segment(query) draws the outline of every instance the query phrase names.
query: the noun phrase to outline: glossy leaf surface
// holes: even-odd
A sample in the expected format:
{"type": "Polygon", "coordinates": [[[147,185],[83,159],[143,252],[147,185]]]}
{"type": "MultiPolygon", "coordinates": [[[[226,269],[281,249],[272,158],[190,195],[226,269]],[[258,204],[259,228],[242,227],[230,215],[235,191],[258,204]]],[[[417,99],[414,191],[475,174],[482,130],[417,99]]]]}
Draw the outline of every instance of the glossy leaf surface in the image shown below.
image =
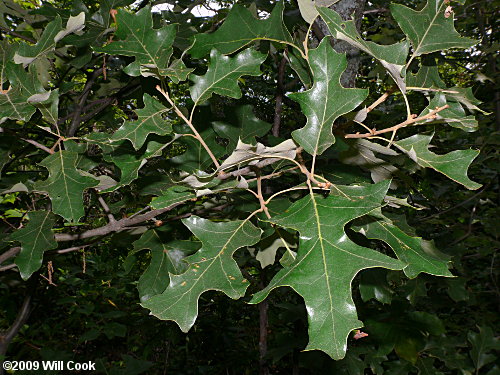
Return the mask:
{"type": "Polygon", "coordinates": [[[402,230],[380,212],[376,212],[368,217],[365,224],[361,226],[362,233],[368,238],[382,240],[391,246],[398,258],[407,265],[403,270],[409,278],[415,278],[419,273],[423,272],[438,276],[453,276],[448,269],[449,258],[437,250],[432,242],[426,241],[419,237],[409,235],[402,230]]]}
{"type": "Polygon", "coordinates": [[[358,32],[354,20],[344,21],[338,13],[331,9],[322,7],[317,9],[334,37],[345,41],[376,58],[387,70],[401,89],[405,92],[405,85],[401,73],[404,67],[408,53],[409,46],[406,41],[397,43],[390,45],[382,45],[369,41],[364,40],[358,32]]]}
{"type": "Polygon", "coordinates": [[[347,65],[345,55],[335,52],[331,47],[326,37],[316,49],[309,51],[309,57],[314,79],[313,87],[305,92],[289,94],[289,97],[299,103],[303,112],[307,118],[307,125],[301,129],[292,132],[293,139],[310,154],[314,156],[321,154],[335,142],[332,130],[333,123],[338,117],[356,108],[367,96],[367,90],[359,89],[348,89],[341,86],[340,77],[347,65]]]}

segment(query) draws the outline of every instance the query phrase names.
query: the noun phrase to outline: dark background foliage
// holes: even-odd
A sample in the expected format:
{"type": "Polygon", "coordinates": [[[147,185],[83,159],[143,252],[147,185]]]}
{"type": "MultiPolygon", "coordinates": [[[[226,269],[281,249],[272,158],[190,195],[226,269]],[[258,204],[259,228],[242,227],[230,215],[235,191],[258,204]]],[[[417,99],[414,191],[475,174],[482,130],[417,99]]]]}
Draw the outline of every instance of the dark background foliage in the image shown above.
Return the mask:
{"type": "MultiPolygon", "coordinates": [[[[499,346],[493,336],[498,335],[500,304],[498,267],[500,200],[499,192],[500,94],[498,83],[498,38],[500,27],[496,12],[500,1],[469,1],[455,10],[456,28],[464,35],[482,41],[471,50],[435,53],[441,75],[449,86],[471,87],[486,114],[478,113],[479,131],[470,134],[448,127],[437,132],[435,140],[441,151],[472,148],[482,150],[468,174],[484,186],[478,191],[468,191],[431,170],[403,179],[411,204],[423,206],[422,210],[407,209],[408,220],[420,236],[434,240],[438,248],[452,258],[456,278],[448,279],[424,275],[410,280],[397,271],[367,270],[355,279],[353,291],[359,315],[369,336],[359,340],[350,339],[346,359],[334,361],[319,351],[303,352],[307,339],[307,322],[305,309],[299,296],[282,287],[269,297],[269,324],[266,359],[271,374],[500,374],[500,366],[495,361],[499,346]]],[[[137,280],[148,265],[148,254],[139,254],[135,264],[129,263],[128,253],[137,235],[119,233],[81,251],[49,255],[38,273],[27,284],[5,263],[0,263],[0,329],[6,329],[14,322],[26,295],[32,296],[29,316],[8,348],[7,358],[22,360],[76,359],[97,361],[100,374],[256,374],[259,370],[259,308],[212,292],[202,294],[198,321],[188,334],[183,334],[174,322],[157,320],[138,304],[137,280]],[[47,261],[52,261],[53,271],[47,270],[47,261]]],[[[133,108],[142,107],[140,89],[154,95],[154,80],[125,76],[120,70],[126,62],[110,58],[108,79],[98,78],[95,83],[109,100],[104,110],[93,112],[83,127],[101,129],[115,118],[134,118],[133,108]],[[106,96],[113,83],[113,79],[122,88],[106,96]]],[[[245,78],[244,101],[254,106],[257,117],[270,123],[274,122],[279,53],[274,53],[263,65],[264,76],[245,78]]],[[[389,44],[401,39],[403,35],[389,15],[386,1],[372,0],[365,6],[362,28],[368,38],[375,36],[378,43],[389,44]]],[[[181,24],[203,31],[216,29],[234,1],[196,1],[178,0],[176,6],[182,8],[200,5],[208,11],[215,6],[214,16],[200,17],[198,13],[175,14],[181,24]]],[[[103,62],[92,57],[78,69],[70,70],[67,57],[55,60],[52,80],[55,86],[64,81],[76,94],[85,88],[86,77],[103,62]]],[[[16,193],[0,195],[1,228],[5,234],[31,203],[26,195],[16,193]]],[[[377,79],[377,66],[365,56],[358,71],[357,87],[368,87],[374,100],[389,86],[377,79]]],[[[36,164],[43,156],[27,146],[16,151],[3,170],[21,167],[28,177],[38,172],[36,164]]],[[[255,260],[245,251],[239,250],[236,258],[254,284],[266,283],[280,266],[275,265],[260,271],[255,260]]],[[[286,136],[305,122],[298,104],[282,96],[281,136],[286,136]]],[[[114,196],[110,210],[118,216],[141,202],[141,185],[133,184],[114,196]]],[[[16,1],[25,8],[49,16],[71,10],[72,1],[16,1]]],[[[374,114],[381,124],[389,118],[402,118],[405,110],[400,101],[389,100],[374,114]]],[[[29,29],[12,33],[23,20],[4,14],[5,26],[0,26],[0,39],[29,37],[29,29]]],[[[94,220],[95,228],[102,224],[96,197],[88,193],[86,217],[94,220]]],[[[301,20],[296,1],[286,1],[285,22],[292,26],[301,20]]],[[[211,101],[212,112],[224,117],[224,108],[235,106],[231,99],[217,98],[211,101]]],[[[274,1],[262,0],[237,2],[261,11],[271,11],[274,1]]],[[[178,103],[189,100],[186,85],[173,85],[178,103]]],[[[417,109],[426,105],[421,96],[413,94],[408,97],[417,109]]],[[[94,11],[100,7],[99,1],[84,0],[85,6],[94,11]]],[[[294,91],[300,85],[292,80],[283,82],[287,90],[294,91]]],[[[182,154],[182,145],[170,148],[168,156],[182,154]]],[[[73,98],[70,94],[60,102],[63,107],[71,107],[73,98]]],[[[195,209],[195,205],[178,210],[179,216],[195,209]]],[[[162,168],[162,158],[149,163],[155,168],[162,168]]],[[[136,9],[150,3],[145,0],[128,7],[136,9]]],[[[172,223],[172,231],[183,231],[183,225],[172,223]]],[[[400,1],[415,8],[418,1],[400,1]]],[[[385,245],[375,242],[370,245],[383,250],[385,245]]],[[[78,50],[73,57],[79,57],[87,52],[78,50]]],[[[203,71],[203,67],[191,62],[193,68],[203,71]]],[[[293,71],[286,64],[285,77],[293,71]]],[[[37,128],[30,128],[31,135],[37,134],[37,128]]]]}

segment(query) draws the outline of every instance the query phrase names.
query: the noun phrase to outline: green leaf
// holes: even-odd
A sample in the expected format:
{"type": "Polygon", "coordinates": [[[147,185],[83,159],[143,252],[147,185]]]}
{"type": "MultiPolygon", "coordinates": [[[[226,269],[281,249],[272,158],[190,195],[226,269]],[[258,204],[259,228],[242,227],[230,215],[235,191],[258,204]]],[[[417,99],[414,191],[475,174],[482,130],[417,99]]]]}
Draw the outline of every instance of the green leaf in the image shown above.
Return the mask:
{"type": "Polygon", "coordinates": [[[266,58],[266,56],[252,49],[247,49],[232,57],[228,57],[223,55],[214,49],[210,55],[210,62],[206,74],[202,76],[191,75],[190,78],[194,83],[190,88],[190,93],[192,98],[195,103],[195,106],[210,98],[213,93],[237,99],[241,98],[241,91],[238,85],[239,78],[244,75],[256,76],[261,75],[260,66],[266,58]]]}
{"type": "Polygon", "coordinates": [[[175,137],[168,142],[164,142],[159,139],[150,140],[137,151],[132,146],[129,142],[124,141],[118,142],[110,142],[111,135],[97,132],[89,135],[85,138],[89,143],[97,145],[103,150],[103,156],[104,160],[114,163],[121,171],[121,175],[119,183],[114,186],[103,191],[104,192],[110,192],[124,186],[128,185],[133,181],[138,178],[140,169],[145,165],[150,158],[161,156],[162,150],[174,141],[175,137]]]}
{"type": "Polygon", "coordinates": [[[293,44],[293,39],[283,23],[283,15],[284,1],[276,2],[275,7],[268,18],[264,20],[257,20],[249,10],[238,4],[233,5],[223,25],[214,32],[209,34],[196,34],[193,45],[189,51],[193,58],[200,58],[209,53],[212,49],[216,49],[222,54],[230,54],[236,51],[255,40],[270,40],[289,44],[293,44]]]}
{"type": "Polygon", "coordinates": [[[131,147],[122,143],[113,153],[103,156],[105,160],[112,162],[120,169],[121,175],[119,183],[111,189],[105,190],[105,192],[113,191],[123,186],[129,185],[133,181],[138,178],[140,169],[145,165],[150,158],[161,156],[163,150],[168,144],[161,143],[152,140],[147,143],[137,152],[131,147]]]}
{"type": "Polygon", "coordinates": [[[194,69],[192,68],[187,68],[182,60],[176,59],[170,64],[168,68],[163,69],[159,69],[159,74],[162,76],[167,76],[172,79],[173,83],[178,83],[186,80],[188,76],[194,69]]]}
{"type": "Polygon", "coordinates": [[[366,218],[364,225],[360,225],[361,232],[368,238],[381,240],[390,245],[400,260],[406,264],[403,270],[409,278],[415,278],[422,272],[438,276],[445,276],[449,277],[453,276],[448,269],[449,258],[437,250],[432,242],[426,241],[419,237],[414,237],[407,234],[395,225],[390,219],[386,217],[379,211],[376,211],[366,218]]]}
{"type": "Polygon", "coordinates": [[[155,74],[159,75],[158,69],[166,69],[173,51],[172,45],[176,34],[177,25],[168,25],[158,29],[153,29],[153,23],[151,9],[149,5],[134,14],[122,9],[119,10],[117,16],[118,29],[115,34],[120,40],[103,47],[94,47],[95,51],[110,54],[129,56],[135,57],[135,61],[124,68],[125,73],[134,76],[144,75],[145,76],[152,75],[150,71],[152,69],[155,74]]]}
{"type": "Polygon", "coordinates": [[[256,260],[260,263],[262,270],[266,267],[275,263],[276,255],[278,249],[283,248],[287,249],[286,252],[288,255],[296,245],[288,243],[285,238],[281,237],[276,233],[266,238],[260,242],[259,246],[259,250],[255,256],[256,260]]]}
{"type": "Polygon", "coordinates": [[[181,186],[173,186],[164,191],[163,194],[153,199],[150,205],[153,209],[159,209],[164,208],[180,203],[188,201],[196,197],[196,195],[185,187],[181,186]]]}
{"type": "Polygon", "coordinates": [[[494,350],[500,350],[500,340],[493,335],[493,331],[489,326],[478,327],[480,332],[478,333],[471,331],[468,334],[468,341],[472,344],[472,348],[470,352],[470,355],[474,363],[476,369],[476,373],[484,366],[494,361],[498,358],[491,352],[494,350]]]}
{"type": "Polygon", "coordinates": [[[72,222],[77,222],[84,215],[83,198],[83,193],[86,189],[97,186],[100,181],[89,175],[84,175],[76,166],[79,155],[75,152],[63,150],[49,156],[42,160],[39,164],[49,170],[49,177],[44,181],[37,181],[34,186],[35,190],[47,192],[51,200],[53,212],[72,222]]]}
{"type": "Polygon", "coordinates": [[[447,101],[446,95],[442,93],[437,93],[431,100],[428,105],[419,116],[425,115],[429,113],[437,107],[441,107],[448,104],[449,108],[443,110],[437,113],[435,119],[430,119],[426,121],[418,122],[418,124],[428,122],[439,120],[445,121],[451,126],[468,132],[472,132],[476,131],[478,127],[478,123],[474,116],[472,115],[467,116],[461,104],[455,101],[447,101]]]}
{"type": "Polygon", "coordinates": [[[29,64],[38,58],[55,49],[56,41],[56,37],[62,29],[62,23],[61,19],[58,15],[55,19],[46,26],[40,39],[35,45],[30,45],[24,42],[20,46],[18,50],[15,54],[13,60],[17,64],[29,64]]]}
{"type": "Polygon", "coordinates": [[[414,162],[423,167],[431,168],[445,175],[449,178],[463,185],[470,190],[475,190],[483,186],[471,180],[467,176],[467,171],[470,165],[480,152],[473,150],[456,150],[443,155],[437,155],[428,150],[432,136],[418,134],[411,137],[398,141],[394,143],[397,147],[408,155],[414,162]]]}
{"type": "Polygon", "coordinates": [[[221,291],[231,298],[236,299],[243,296],[248,286],[248,281],[242,276],[239,268],[233,257],[236,250],[244,246],[250,246],[258,242],[262,231],[253,225],[248,219],[228,222],[214,222],[195,216],[182,221],[202,243],[202,248],[195,254],[185,259],[189,264],[188,270],[180,275],[170,275],[170,284],[162,294],[153,297],[147,301],[142,303],[142,306],[151,310],[151,314],[163,320],[172,320],[176,322],[183,332],[187,332],[194,324],[198,313],[198,300],[201,294],[209,290],[221,291]]]}
{"type": "Polygon", "coordinates": [[[445,89],[446,85],[440,76],[437,65],[426,65],[424,64],[420,66],[419,71],[415,74],[410,73],[406,75],[406,82],[407,86],[414,87],[428,88],[437,89],[445,89]]]}
{"type": "Polygon", "coordinates": [[[324,38],[317,48],[309,51],[309,59],[314,78],[314,84],[312,88],[304,92],[290,94],[289,97],[299,103],[303,112],[307,118],[306,126],[298,130],[293,131],[292,135],[296,142],[303,147],[305,151],[314,156],[321,154],[335,142],[332,132],[333,123],[338,117],[355,109],[368,95],[368,90],[362,89],[346,89],[340,83],[340,77],[347,65],[345,54],[339,54],[331,48],[328,38],[324,38]]]}
{"type": "Polygon", "coordinates": [[[254,114],[252,105],[244,105],[235,108],[226,118],[224,122],[220,121],[212,122],[213,128],[219,137],[228,139],[229,143],[227,147],[227,151],[231,152],[236,146],[239,140],[245,143],[254,144],[256,143],[255,137],[262,137],[270,130],[272,125],[259,119],[254,114]]]}
{"type": "MultiPolygon", "coordinates": [[[[30,66],[27,73],[21,65],[17,65],[8,61],[12,56],[13,51],[5,48],[5,42],[0,44],[0,57],[3,61],[2,62],[1,78],[3,82],[9,81],[10,86],[7,90],[0,92],[0,124],[9,119],[28,121],[36,110],[35,106],[35,102],[30,103],[30,98],[40,99],[40,95],[49,101],[55,97],[44,89],[38,78],[36,69],[34,65],[30,66]]],[[[50,113],[42,111],[45,117],[50,113]]],[[[47,117],[50,119],[54,112],[47,117]]]]}
{"type": "Polygon", "coordinates": [[[304,298],[308,314],[309,328],[309,343],[306,350],[322,350],[337,360],[344,357],[346,350],[346,340],[351,331],[363,325],[357,318],[356,310],[351,294],[351,283],[358,272],[364,269],[378,267],[393,269],[401,269],[405,266],[402,262],[370,249],[359,246],[350,240],[344,231],[345,225],[352,220],[379,208],[390,183],[386,181],[378,184],[366,186],[344,187],[343,191],[349,193],[345,196],[330,195],[326,199],[319,195],[309,195],[296,202],[284,213],[268,220],[272,223],[298,231],[300,236],[299,248],[296,260],[292,265],[279,271],[265,289],[255,294],[250,303],[258,303],[265,299],[273,289],[282,286],[290,286],[304,298]]]}
{"type": "Polygon", "coordinates": [[[463,88],[465,87],[453,87],[448,90],[457,92],[455,93],[447,93],[446,95],[454,100],[459,102],[463,105],[470,110],[477,110],[485,114],[489,114],[482,110],[477,106],[482,103],[482,102],[475,97],[472,91],[472,87],[463,88]]]}
{"type": "Polygon", "coordinates": [[[306,89],[310,88],[312,84],[311,72],[307,61],[303,59],[298,51],[294,49],[289,49],[287,55],[288,61],[291,67],[296,73],[306,89]]]}
{"type": "Polygon", "coordinates": [[[413,57],[419,56],[423,54],[454,48],[468,48],[476,44],[477,41],[469,38],[465,38],[460,36],[454,27],[454,18],[453,14],[446,16],[446,9],[449,4],[446,0],[428,0],[426,5],[421,11],[416,11],[400,4],[390,4],[391,13],[403,31],[411,42],[413,47],[413,57]]]}
{"type": "Polygon", "coordinates": [[[57,89],[39,94],[32,95],[28,98],[27,102],[33,105],[40,110],[44,119],[45,119],[52,124],[57,125],[58,120],[59,92],[58,87],[57,89]]]}
{"type": "Polygon", "coordinates": [[[172,132],[172,126],[168,121],[164,119],[162,115],[169,110],[162,104],[149,95],[145,93],[143,97],[144,104],[144,108],[134,111],[137,113],[138,119],[134,121],[127,121],[115,132],[111,138],[111,141],[118,141],[126,139],[130,140],[136,150],[140,149],[143,145],[148,135],[152,133],[160,135],[165,135],[172,132]]]}
{"type": "Polygon", "coordinates": [[[310,24],[320,15],[316,7],[329,7],[340,0],[297,0],[302,18],[308,23],[310,24]]]}
{"type": "Polygon", "coordinates": [[[135,1],[133,0],[101,0],[99,3],[100,7],[98,11],[93,14],[88,20],[86,25],[85,32],[81,35],[69,35],[64,38],[63,43],[75,46],[79,48],[89,46],[87,45],[100,46],[104,41],[105,36],[115,30],[109,26],[114,22],[110,14],[110,10],[129,5],[135,1]]]}
{"type": "Polygon", "coordinates": [[[392,300],[392,296],[394,292],[389,285],[387,281],[386,270],[376,269],[365,270],[362,274],[361,272],[359,287],[360,292],[362,300],[366,302],[370,300],[370,299],[374,299],[384,304],[390,304],[392,300]]]}
{"type": "MultiPolygon", "coordinates": [[[[205,149],[197,139],[189,136],[186,136],[179,139],[179,143],[183,144],[186,148],[186,151],[182,154],[174,157],[169,160],[175,167],[189,173],[200,170],[202,171],[208,168],[214,163],[205,149]]],[[[202,130],[198,129],[199,133],[214,155],[218,157],[222,156],[225,152],[225,148],[218,143],[217,142],[217,135],[211,127],[208,127],[202,130]]],[[[180,133],[187,134],[191,134],[191,131],[186,125],[175,129],[183,130],[180,133]]]]}
{"type": "Polygon", "coordinates": [[[135,254],[143,249],[147,249],[151,250],[151,261],[145,272],[140,277],[138,283],[138,289],[141,302],[146,301],[155,295],[161,294],[167,287],[170,281],[169,274],[180,274],[185,271],[187,267],[187,263],[183,262],[186,254],[183,250],[178,249],[176,245],[179,241],[169,241],[164,234],[157,230],[152,229],[147,231],[137,240],[133,244],[134,248],[130,255],[135,254]]]}
{"type": "Polygon", "coordinates": [[[56,217],[49,211],[33,211],[29,213],[29,223],[23,228],[18,230],[11,234],[9,240],[15,241],[19,241],[21,245],[21,250],[19,254],[15,259],[15,263],[18,267],[22,278],[26,280],[36,271],[42,266],[43,254],[45,251],[57,248],[57,242],[55,241],[52,229],[55,223],[56,217]]]}
{"type": "Polygon", "coordinates": [[[351,20],[346,21],[336,12],[331,9],[322,7],[317,10],[328,27],[333,37],[337,39],[343,40],[376,58],[384,66],[403,92],[405,92],[405,84],[401,74],[405,64],[408,53],[409,46],[407,41],[397,43],[390,45],[380,45],[370,41],[365,41],[358,32],[355,21],[351,20]]]}

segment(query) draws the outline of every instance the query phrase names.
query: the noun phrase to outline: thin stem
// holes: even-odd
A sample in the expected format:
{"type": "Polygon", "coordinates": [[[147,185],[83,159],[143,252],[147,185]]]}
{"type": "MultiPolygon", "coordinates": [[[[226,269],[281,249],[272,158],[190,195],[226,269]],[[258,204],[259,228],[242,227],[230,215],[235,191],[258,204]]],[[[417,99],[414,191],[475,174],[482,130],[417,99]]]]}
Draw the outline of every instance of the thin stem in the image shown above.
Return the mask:
{"type": "Polygon", "coordinates": [[[260,176],[260,171],[257,171],[258,175],[257,176],[257,197],[259,200],[261,208],[266,215],[269,220],[271,217],[269,213],[268,209],[264,200],[262,190],[262,186],[261,182],[262,180],[260,176]]]}
{"type": "Polygon", "coordinates": [[[97,198],[104,211],[107,216],[110,223],[115,223],[116,221],[115,217],[114,217],[109,208],[109,207],[101,196],[99,195],[97,198]]]}
{"type": "Polygon", "coordinates": [[[368,132],[372,132],[372,129],[371,129],[367,126],[361,122],[357,121],[353,121],[356,123],[360,125],[365,128],[368,132]]]}
{"type": "Polygon", "coordinates": [[[166,91],[165,91],[157,84],[156,88],[167,100],[173,108],[176,113],[189,127],[194,134],[196,138],[207,152],[210,157],[214,163],[217,169],[221,166],[220,165],[217,159],[203,139],[194,126],[191,120],[188,120],[172,100],[166,91]]]}
{"type": "Polygon", "coordinates": [[[377,135],[390,132],[394,132],[402,128],[412,124],[416,122],[425,120],[430,119],[435,119],[438,113],[445,109],[449,108],[449,105],[445,105],[441,107],[438,107],[430,112],[426,115],[418,117],[412,117],[401,123],[391,127],[384,129],[378,130],[374,130],[369,133],[360,134],[360,133],[353,134],[349,134],[345,135],[345,138],[370,138],[377,135]]]}
{"type": "Polygon", "coordinates": [[[276,91],[276,99],[274,119],[272,130],[272,135],[279,138],[281,123],[281,117],[283,105],[284,85],[283,85],[285,69],[287,60],[284,54],[278,66],[277,86],[276,91]]]}
{"type": "MultiPolygon", "coordinates": [[[[261,177],[262,180],[266,179],[270,179],[272,178],[281,176],[281,175],[291,171],[295,170],[299,168],[300,167],[296,166],[291,168],[286,169],[266,175],[262,176],[261,177]]],[[[249,183],[257,180],[257,178],[251,178],[253,179],[248,179],[247,182],[249,182],[249,183]]]]}
{"type": "Polygon", "coordinates": [[[33,145],[39,149],[40,149],[50,154],[53,154],[54,152],[54,151],[45,146],[41,144],[36,141],[29,139],[21,138],[21,140],[33,145]]]}
{"type": "Polygon", "coordinates": [[[366,112],[369,113],[379,105],[385,101],[393,92],[393,90],[390,90],[386,92],[381,96],[373,103],[368,107],[366,108],[366,112]]]}
{"type": "Polygon", "coordinates": [[[305,50],[304,56],[305,54],[305,58],[308,62],[308,56],[309,50],[308,46],[309,36],[311,32],[313,25],[315,22],[318,16],[318,14],[312,21],[309,25],[305,38],[303,42],[304,52],[305,50]]]}
{"type": "Polygon", "coordinates": [[[405,102],[407,113],[407,120],[410,120],[412,117],[410,105],[406,94],[402,92],[403,97],[405,102]]]}
{"type": "Polygon", "coordinates": [[[307,187],[303,186],[299,186],[297,187],[289,188],[278,192],[270,196],[265,202],[266,205],[270,203],[271,201],[271,200],[280,195],[291,191],[299,190],[303,190],[308,189],[307,187]]]}
{"type": "Polygon", "coordinates": [[[407,90],[418,91],[425,91],[440,92],[453,94],[457,94],[460,92],[452,90],[439,89],[423,87],[419,87],[407,86],[406,88],[407,90]]]}

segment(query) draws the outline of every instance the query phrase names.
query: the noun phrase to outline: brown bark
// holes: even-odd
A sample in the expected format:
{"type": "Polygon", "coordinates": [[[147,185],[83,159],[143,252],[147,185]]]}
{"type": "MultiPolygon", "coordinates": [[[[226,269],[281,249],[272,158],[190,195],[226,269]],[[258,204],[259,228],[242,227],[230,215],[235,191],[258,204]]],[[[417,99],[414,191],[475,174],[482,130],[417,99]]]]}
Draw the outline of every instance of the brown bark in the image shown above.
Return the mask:
{"type": "MultiPolygon", "coordinates": [[[[355,87],[355,80],[360,64],[360,52],[357,48],[342,40],[334,39],[332,45],[335,50],[340,53],[346,53],[348,65],[345,71],[341,77],[341,83],[344,87],[351,88],[355,87]]],[[[365,4],[365,0],[341,0],[331,6],[330,9],[332,9],[339,13],[343,20],[348,20],[354,18],[358,32],[360,29],[365,4]]],[[[314,28],[315,34],[319,34],[319,30],[323,36],[331,34],[326,24],[320,19],[318,19],[314,28]]],[[[321,39],[321,35],[316,35],[321,39]]]]}

